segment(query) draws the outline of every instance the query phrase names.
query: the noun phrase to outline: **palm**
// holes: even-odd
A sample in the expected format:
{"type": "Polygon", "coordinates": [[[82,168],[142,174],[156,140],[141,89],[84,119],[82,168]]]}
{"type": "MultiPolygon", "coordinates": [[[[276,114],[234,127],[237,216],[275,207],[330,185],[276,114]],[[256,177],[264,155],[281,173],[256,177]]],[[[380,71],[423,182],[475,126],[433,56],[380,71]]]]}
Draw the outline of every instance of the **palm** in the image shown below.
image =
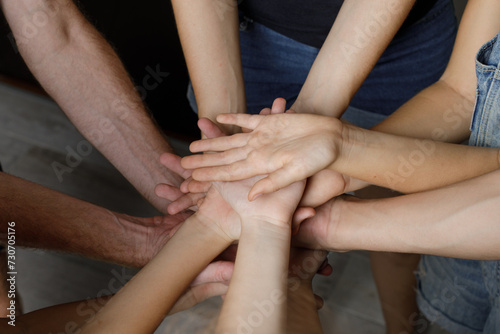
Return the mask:
{"type": "Polygon", "coordinates": [[[250,219],[254,218],[282,224],[288,224],[292,215],[295,210],[304,190],[305,182],[298,182],[293,184],[274,193],[269,194],[265,194],[250,202],[248,199],[248,193],[253,186],[263,176],[257,176],[246,180],[230,182],[215,182],[214,186],[218,191],[220,195],[238,214],[242,220],[250,219]]]}
{"type": "Polygon", "coordinates": [[[239,216],[225,200],[213,185],[209,190],[199,209],[196,214],[205,223],[211,228],[216,228],[218,233],[222,233],[224,237],[228,237],[231,241],[239,239],[241,228],[239,216]]]}

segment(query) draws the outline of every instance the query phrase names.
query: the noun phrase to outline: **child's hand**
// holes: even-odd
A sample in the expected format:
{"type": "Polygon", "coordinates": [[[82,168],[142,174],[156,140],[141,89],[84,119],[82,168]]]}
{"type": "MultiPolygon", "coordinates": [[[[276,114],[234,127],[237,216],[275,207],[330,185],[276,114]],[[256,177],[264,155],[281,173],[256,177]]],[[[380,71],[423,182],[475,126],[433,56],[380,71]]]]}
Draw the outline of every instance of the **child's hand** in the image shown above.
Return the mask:
{"type": "Polygon", "coordinates": [[[232,136],[199,141],[192,143],[191,148],[192,152],[215,151],[220,153],[190,156],[182,159],[182,167],[189,169],[196,169],[192,175],[195,180],[204,181],[229,181],[240,180],[259,175],[270,174],[255,184],[249,194],[249,199],[254,200],[257,195],[273,192],[297,181],[303,180],[326,168],[334,162],[341,150],[342,142],[342,124],[338,119],[322,116],[290,113],[285,114],[257,115],[231,114],[219,115],[217,119],[222,124],[233,124],[252,129],[251,133],[237,134],[232,136]]]}

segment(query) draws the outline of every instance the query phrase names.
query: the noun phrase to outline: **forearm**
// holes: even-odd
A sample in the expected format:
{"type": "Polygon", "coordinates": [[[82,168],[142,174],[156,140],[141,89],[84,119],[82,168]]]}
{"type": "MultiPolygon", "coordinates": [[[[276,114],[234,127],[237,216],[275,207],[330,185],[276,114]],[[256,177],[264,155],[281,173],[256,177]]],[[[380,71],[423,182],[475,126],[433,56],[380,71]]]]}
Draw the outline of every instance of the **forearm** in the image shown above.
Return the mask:
{"type": "Polygon", "coordinates": [[[481,148],[391,135],[363,129],[348,125],[343,125],[342,138],[343,144],[338,159],[329,167],[339,172],[363,180],[367,182],[402,192],[409,193],[433,189],[485,174],[500,168],[499,150],[495,148],[481,148]]]}
{"type": "Polygon", "coordinates": [[[101,308],[105,306],[110,297],[106,296],[100,298],[81,301],[64,304],[46,308],[28,313],[17,317],[15,328],[8,324],[11,319],[1,319],[0,327],[3,333],[37,334],[42,333],[59,333],[63,332],[74,331],[95,315],[101,308]]]}
{"type": "MultiPolygon", "coordinates": [[[[461,94],[457,91],[448,83],[444,80],[440,80],[419,93],[402,106],[385,120],[371,129],[379,132],[422,139],[430,139],[443,142],[456,143],[460,143],[464,141],[469,137],[470,133],[469,127],[474,109],[474,94],[466,96],[461,94]]],[[[475,77],[471,80],[475,81],[475,77]]]]}
{"type": "MultiPolygon", "coordinates": [[[[120,60],[109,44],[82,15],[72,1],[66,0],[40,1],[42,0],[12,1],[2,0],[2,7],[16,39],[21,54],[32,72],[45,89],[56,101],[87,140],[106,156],[135,187],[158,209],[165,212],[167,202],[154,195],[154,187],[160,183],[179,184],[181,179],[161,165],[159,161],[160,154],[172,150],[155,125],[143,104],[120,60]],[[26,36],[26,22],[32,22],[43,14],[50,16],[45,25],[36,28],[36,36],[26,36]]],[[[157,67],[150,70],[150,82],[156,79],[160,84],[166,74],[157,67]]]]}
{"type": "Polygon", "coordinates": [[[332,233],[327,242],[331,248],[344,249],[357,249],[424,254],[483,260],[496,260],[500,258],[498,243],[500,229],[497,218],[500,213],[500,172],[497,171],[486,175],[448,187],[428,192],[381,200],[363,201],[340,201],[332,212],[340,217],[339,226],[332,233]]]}
{"type": "Polygon", "coordinates": [[[287,329],[286,333],[291,334],[297,333],[298,334],[306,333],[313,334],[322,334],[323,332],[317,308],[316,300],[310,282],[296,280],[300,284],[298,287],[290,289],[288,294],[287,329]]]}
{"type": "Polygon", "coordinates": [[[497,34],[500,21],[500,3],[495,0],[469,0],[461,22],[457,37],[450,61],[441,79],[436,83],[415,96],[392,115],[373,129],[383,132],[421,138],[430,138],[441,141],[460,143],[470,135],[469,127],[474,107],[474,100],[476,88],[475,56],[481,46],[497,34]]]}
{"type": "Polygon", "coordinates": [[[409,0],[395,2],[390,0],[377,1],[363,0],[350,0],[345,1],[327,38],[311,69],[306,81],[292,109],[302,112],[322,114],[336,117],[340,117],[349,105],[350,101],[378,60],[404,21],[411,9],[415,1],[409,0]],[[376,35],[371,31],[377,26],[376,35]]]}
{"type": "Polygon", "coordinates": [[[237,2],[233,0],[196,0],[190,1],[174,0],[172,1],[178,29],[196,98],[199,116],[208,118],[215,122],[216,115],[223,113],[246,113],[246,105],[239,42],[238,13],[237,2]]]}
{"type": "Polygon", "coordinates": [[[0,214],[1,238],[5,241],[7,237],[7,222],[15,222],[17,244],[21,246],[76,253],[103,260],[134,266],[140,266],[144,264],[145,260],[139,251],[146,247],[147,235],[145,227],[127,223],[121,215],[91,204],[54,191],[4,173],[0,173],[0,214]]]}
{"type": "Polygon", "coordinates": [[[286,281],[289,257],[291,231],[289,227],[281,227],[265,222],[249,222],[253,225],[243,226],[242,233],[240,238],[233,277],[220,316],[216,332],[227,333],[232,333],[242,326],[242,321],[250,328],[260,333],[285,333],[286,323],[286,298],[287,292],[286,281]],[[264,318],[258,328],[254,328],[251,317],[256,311],[264,318]]]}
{"type": "Polygon", "coordinates": [[[219,254],[230,245],[230,241],[220,237],[214,230],[203,228],[204,224],[195,216],[191,216],[183,225],[150,263],[145,267],[110,300],[105,308],[98,313],[93,321],[89,323],[82,329],[82,333],[146,333],[153,333],[163,319],[196,276],[219,254]]]}

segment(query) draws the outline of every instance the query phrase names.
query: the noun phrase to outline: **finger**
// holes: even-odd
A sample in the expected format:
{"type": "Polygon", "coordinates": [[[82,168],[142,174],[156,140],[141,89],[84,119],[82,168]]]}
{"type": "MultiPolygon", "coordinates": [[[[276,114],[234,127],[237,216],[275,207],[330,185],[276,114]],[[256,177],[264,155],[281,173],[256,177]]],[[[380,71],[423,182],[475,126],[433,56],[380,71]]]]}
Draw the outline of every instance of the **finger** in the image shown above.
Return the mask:
{"type": "Polygon", "coordinates": [[[227,150],[244,146],[247,144],[249,135],[244,133],[240,133],[231,136],[227,136],[223,137],[195,141],[191,144],[189,148],[191,152],[195,153],[206,152],[219,152],[227,150]]]}
{"type": "Polygon", "coordinates": [[[204,283],[225,282],[229,282],[232,276],[234,268],[234,263],[229,261],[218,261],[209,264],[194,280],[191,284],[191,286],[199,285],[204,283]]]}
{"type": "Polygon", "coordinates": [[[190,169],[194,169],[202,167],[210,167],[226,165],[245,159],[246,159],[248,148],[236,148],[234,149],[230,149],[226,151],[218,153],[212,153],[200,155],[194,155],[186,157],[182,160],[182,165],[190,169]]]}
{"type": "Polygon", "coordinates": [[[283,98],[278,98],[274,100],[271,113],[274,114],[280,114],[285,112],[286,106],[286,100],[283,98]]]}
{"type": "Polygon", "coordinates": [[[194,193],[207,193],[211,186],[211,183],[209,182],[202,182],[194,180],[193,179],[190,183],[189,181],[188,188],[189,192],[194,193]]]}
{"type": "MultiPolygon", "coordinates": [[[[252,188],[249,193],[248,197],[251,202],[259,196],[263,194],[271,193],[290,185],[298,181],[306,179],[309,176],[305,174],[293,164],[289,164],[281,168],[270,174],[265,178],[257,182],[252,188]]],[[[193,178],[195,178],[194,173],[193,174],[193,178]]]]}
{"type": "Polygon", "coordinates": [[[172,153],[163,153],[160,157],[160,163],[177,174],[181,176],[185,179],[191,175],[191,171],[189,170],[184,169],[181,165],[181,157],[172,153]]]}
{"type": "Polygon", "coordinates": [[[258,170],[250,166],[246,160],[242,160],[233,163],[229,165],[213,167],[198,168],[194,170],[192,176],[194,180],[207,182],[218,181],[236,181],[246,179],[255,176],[267,173],[267,170],[258,170]]]}
{"type": "Polygon", "coordinates": [[[170,315],[186,310],[212,297],[225,295],[227,293],[228,287],[225,283],[206,283],[201,285],[190,288],[179,299],[170,311],[169,314],[170,315]]]}
{"type": "Polygon", "coordinates": [[[186,178],[181,184],[179,188],[182,193],[186,194],[190,192],[189,189],[189,183],[194,180],[193,179],[192,177],[188,177],[190,178],[186,178]]]}
{"type": "Polygon", "coordinates": [[[315,298],[317,310],[320,310],[324,305],[324,300],[319,296],[315,294],[314,296],[315,298]]]}
{"type": "Polygon", "coordinates": [[[174,215],[190,208],[194,206],[196,206],[200,199],[204,198],[206,194],[202,193],[198,193],[194,194],[193,193],[189,193],[184,195],[171,203],[167,206],[167,210],[170,215],[174,215]]]}
{"type": "Polygon", "coordinates": [[[333,269],[331,265],[327,262],[326,263],[326,264],[318,270],[318,274],[324,276],[329,276],[333,273],[333,269]]]}
{"type": "Polygon", "coordinates": [[[163,198],[169,201],[174,201],[178,199],[184,195],[178,188],[167,184],[158,184],[155,188],[155,193],[158,197],[163,198]]]}
{"type": "Polygon", "coordinates": [[[269,108],[264,108],[264,110],[263,108],[259,114],[262,115],[270,115],[271,113],[271,109],[269,108]]]}
{"type": "Polygon", "coordinates": [[[216,138],[225,136],[225,133],[213,122],[210,119],[206,118],[200,118],[198,122],[198,127],[207,138],[216,138]]]}
{"type": "Polygon", "coordinates": [[[299,207],[295,212],[292,218],[292,230],[294,235],[298,233],[300,227],[300,223],[301,223],[305,220],[314,216],[315,215],[315,211],[313,208],[309,207],[299,207]]]}
{"type": "Polygon", "coordinates": [[[217,116],[217,121],[222,124],[230,125],[234,125],[242,127],[253,130],[258,126],[265,116],[257,115],[253,115],[237,113],[230,114],[221,114],[217,116]]]}

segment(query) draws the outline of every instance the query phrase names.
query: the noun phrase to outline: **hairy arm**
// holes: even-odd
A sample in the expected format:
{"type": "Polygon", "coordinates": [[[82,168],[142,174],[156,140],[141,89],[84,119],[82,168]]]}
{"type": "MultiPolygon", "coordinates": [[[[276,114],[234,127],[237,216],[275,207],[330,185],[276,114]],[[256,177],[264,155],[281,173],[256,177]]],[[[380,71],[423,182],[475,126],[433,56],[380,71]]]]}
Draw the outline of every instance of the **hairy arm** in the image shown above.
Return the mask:
{"type": "Polygon", "coordinates": [[[453,52],[448,66],[440,80],[418,94],[383,122],[376,126],[374,130],[389,133],[420,138],[431,138],[435,140],[459,143],[467,139],[470,134],[469,128],[474,108],[474,102],[476,86],[475,61],[475,56],[481,46],[497,34],[500,23],[500,3],[495,0],[469,0],[462,18],[453,52]]]}
{"type": "Polygon", "coordinates": [[[414,0],[397,1],[387,0],[378,1],[364,0],[345,0],[334,24],[310,71],[306,81],[292,109],[298,112],[322,114],[340,118],[348,106],[352,98],[368,75],[399,29],[413,6],[414,0]],[[378,28],[376,34],[371,33],[374,26],[378,28]]]}
{"type": "MultiPolygon", "coordinates": [[[[238,13],[237,0],[173,0],[172,3],[179,33],[195,94],[200,117],[208,118],[215,122],[215,117],[220,113],[246,113],[246,105],[239,44],[238,13]]],[[[225,128],[226,133],[235,132],[232,128],[225,128]]]]}
{"type": "Polygon", "coordinates": [[[103,208],[4,173],[0,173],[0,225],[2,229],[1,239],[6,240],[7,222],[15,222],[18,239],[17,243],[21,246],[38,248],[75,253],[98,259],[137,267],[145,265],[169,238],[174,232],[177,226],[190,215],[186,214],[174,216],[150,218],[137,218],[110,211],[103,208]]]}
{"type": "MultiPolygon", "coordinates": [[[[139,191],[143,196],[162,212],[166,212],[167,201],[154,195],[154,187],[160,183],[178,185],[183,179],[159,163],[159,157],[162,153],[173,151],[152,120],[145,108],[120,60],[112,48],[92,25],[83,17],[72,0],[28,0],[24,1],[2,0],[0,3],[18,44],[19,50],[29,68],[48,93],[52,96],[83,135],[117,167],[120,171],[139,191]]],[[[153,69],[159,77],[164,74],[159,67],[153,69]]]]}

